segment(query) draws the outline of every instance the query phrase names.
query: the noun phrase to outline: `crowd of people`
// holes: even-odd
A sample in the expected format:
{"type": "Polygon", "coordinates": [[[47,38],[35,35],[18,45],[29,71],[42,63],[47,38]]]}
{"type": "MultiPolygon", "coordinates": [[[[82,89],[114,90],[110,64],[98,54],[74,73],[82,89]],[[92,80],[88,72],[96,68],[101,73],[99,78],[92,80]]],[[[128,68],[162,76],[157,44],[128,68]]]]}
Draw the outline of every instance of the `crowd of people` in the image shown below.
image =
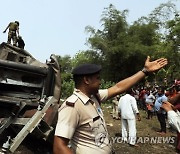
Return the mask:
{"type": "MultiPolygon", "coordinates": [[[[122,95],[121,96],[118,103],[118,109],[119,115],[118,119],[121,119],[122,139],[126,138],[125,139],[126,142],[128,137],[129,139],[129,145],[134,144],[132,145],[139,146],[135,143],[136,137],[136,119],[141,120],[138,108],[146,112],[147,117],[145,118],[149,120],[150,120],[154,117],[157,117],[157,119],[160,125],[160,129],[156,132],[163,136],[167,133],[167,125],[171,127],[173,129],[177,131],[177,144],[176,149],[179,153],[180,151],[180,82],[179,80],[175,80],[173,84],[168,87],[169,86],[160,86],[156,85],[151,87],[137,87],[128,91],[122,95]]],[[[114,108],[113,111],[114,113],[114,108]]]]}

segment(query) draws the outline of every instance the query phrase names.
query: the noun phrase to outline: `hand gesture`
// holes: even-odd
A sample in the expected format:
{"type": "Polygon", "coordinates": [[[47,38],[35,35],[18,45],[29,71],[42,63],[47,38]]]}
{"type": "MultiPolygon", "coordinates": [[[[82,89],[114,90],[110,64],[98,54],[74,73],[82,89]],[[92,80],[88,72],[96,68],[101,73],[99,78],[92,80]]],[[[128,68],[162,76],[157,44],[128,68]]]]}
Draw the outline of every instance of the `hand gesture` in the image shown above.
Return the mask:
{"type": "Polygon", "coordinates": [[[171,103],[167,102],[163,102],[162,106],[160,107],[162,108],[167,112],[171,110],[173,110],[173,105],[171,103]]]}
{"type": "Polygon", "coordinates": [[[160,58],[154,61],[150,62],[150,57],[148,56],[145,62],[145,66],[144,66],[147,70],[149,72],[153,72],[160,69],[166,65],[168,64],[166,63],[168,63],[166,58],[160,58]]]}

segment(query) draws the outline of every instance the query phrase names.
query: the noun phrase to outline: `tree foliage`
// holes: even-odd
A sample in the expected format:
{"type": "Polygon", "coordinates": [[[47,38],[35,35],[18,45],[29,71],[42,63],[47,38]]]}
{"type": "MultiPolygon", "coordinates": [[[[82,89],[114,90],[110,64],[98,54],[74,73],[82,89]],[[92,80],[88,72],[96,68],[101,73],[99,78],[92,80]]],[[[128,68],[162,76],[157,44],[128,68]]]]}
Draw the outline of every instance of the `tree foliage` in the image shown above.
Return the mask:
{"type": "Polygon", "coordinates": [[[101,57],[98,53],[98,52],[92,50],[88,50],[86,51],[80,51],[73,57],[72,62],[73,67],[75,67],[81,64],[88,63],[97,63],[95,64],[101,63],[100,60],[101,62],[101,57]]]}
{"type": "MultiPolygon", "coordinates": [[[[120,80],[131,75],[136,72],[143,67],[144,62],[146,57],[149,55],[154,59],[161,56],[175,60],[170,62],[172,66],[174,63],[180,63],[176,60],[179,58],[179,52],[171,54],[174,50],[179,51],[179,16],[174,4],[170,2],[162,4],[158,7],[147,17],[142,17],[136,21],[132,25],[128,25],[126,18],[128,12],[127,10],[121,11],[117,10],[113,5],[111,5],[103,11],[101,20],[103,28],[96,30],[90,26],[87,26],[86,29],[90,34],[88,41],[93,50],[100,54],[102,58],[102,64],[104,68],[103,75],[104,80],[114,81],[115,82],[120,80]]],[[[179,69],[179,64],[177,66],[179,69]]]]}
{"type": "Polygon", "coordinates": [[[169,2],[162,4],[154,10],[146,17],[142,17],[129,26],[126,19],[128,14],[128,10],[119,11],[111,4],[102,12],[102,16],[100,20],[102,24],[102,29],[96,29],[91,26],[88,26],[84,29],[90,34],[87,43],[89,45],[90,49],[86,51],[79,51],[72,59],[68,56],[64,57],[60,57],[60,63],[62,66],[62,70],[64,73],[64,78],[67,82],[71,79],[69,74],[71,69],[79,64],[88,63],[94,63],[103,65],[102,77],[106,83],[111,82],[116,82],[129,76],[140,70],[143,66],[145,60],[148,55],[150,56],[152,60],[160,57],[164,57],[168,58],[169,64],[162,70],[152,75],[147,78],[148,80],[153,81],[155,76],[155,80],[162,80],[165,76],[168,80],[172,80],[175,78],[180,78],[180,72],[179,74],[180,64],[180,15],[173,3],[169,1],[169,2]]]}

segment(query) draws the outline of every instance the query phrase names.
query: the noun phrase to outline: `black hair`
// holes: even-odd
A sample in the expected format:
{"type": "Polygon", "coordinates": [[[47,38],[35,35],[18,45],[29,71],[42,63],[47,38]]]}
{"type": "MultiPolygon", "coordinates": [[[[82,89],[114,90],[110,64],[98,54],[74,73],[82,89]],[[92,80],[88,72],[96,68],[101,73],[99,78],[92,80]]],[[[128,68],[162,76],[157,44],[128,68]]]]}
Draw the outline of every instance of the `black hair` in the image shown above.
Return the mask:
{"type": "Polygon", "coordinates": [[[159,91],[160,89],[162,93],[163,92],[164,94],[165,90],[165,87],[164,86],[160,86],[158,89],[159,91]]]}
{"type": "Polygon", "coordinates": [[[73,79],[75,84],[75,88],[77,88],[81,83],[83,79],[83,77],[86,75],[73,75],[73,79]]]}
{"type": "Polygon", "coordinates": [[[133,94],[133,90],[134,89],[130,88],[125,92],[128,94],[133,94]]]}

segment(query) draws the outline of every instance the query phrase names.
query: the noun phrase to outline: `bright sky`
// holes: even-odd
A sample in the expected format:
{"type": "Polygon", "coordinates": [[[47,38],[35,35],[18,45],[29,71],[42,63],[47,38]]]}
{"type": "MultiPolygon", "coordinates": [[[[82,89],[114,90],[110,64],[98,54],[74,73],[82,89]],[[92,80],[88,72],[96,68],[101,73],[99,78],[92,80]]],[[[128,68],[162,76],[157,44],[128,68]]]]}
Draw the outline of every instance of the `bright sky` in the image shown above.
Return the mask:
{"type": "MultiPolygon", "coordinates": [[[[162,3],[165,3],[169,0],[87,0],[22,0],[5,0],[1,2],[0,17],[0,32],[4,32],[4,30],[10,22],[16,20],[20,22],[20,34],[23,38],[26,44],[25,49],[33,55],[34,57],[42,62],[49,58],[52,53],[62,56],[66,55],[70,55],[72,57],[80,50],[87,50],[88,46],[85,45],[88,35],[85,31],[85,27],[89,25],[96,29],[100,29],[101,25],[100,21],[103,10],[109,6],[109,4],[113,4],[118,10],[122,11],[128,8],[129,14],[127,20],[129,24],[136,20],[142,16],[146,16],[162,3]]],[[[7,42],[7,32],[5,33],[0,33],[0,42],[7,42]]],[[[177,6],[180,10],[180,0],[172,0],[177,6]]]]}

